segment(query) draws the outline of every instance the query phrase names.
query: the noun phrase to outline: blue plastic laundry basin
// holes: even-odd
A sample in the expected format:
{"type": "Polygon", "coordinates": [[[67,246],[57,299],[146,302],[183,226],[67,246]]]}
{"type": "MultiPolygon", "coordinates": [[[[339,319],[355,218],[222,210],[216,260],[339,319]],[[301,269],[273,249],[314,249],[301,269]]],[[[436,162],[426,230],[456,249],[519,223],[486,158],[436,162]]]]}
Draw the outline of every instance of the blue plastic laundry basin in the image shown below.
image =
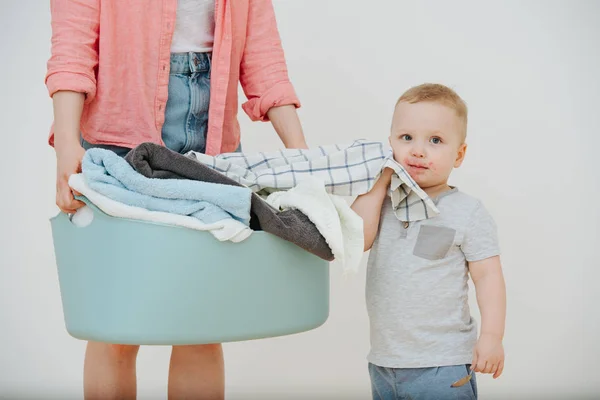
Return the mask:
{"type": "Polygon", "coordinates": [[[174,226],[110,217],[83,198],[94,213],[93,222],[84,228],[74,225],[67,214],[61,213],[51,219],[52,231],[65,324],[69,335],[79,339],[121,344],[164,345],[219,343],[273,337],[297,333],[317,328],[327,320],[329,313],[329,263],[278,237],[259,231],[240,243],[220,242],[209,233],[174,226]]]}

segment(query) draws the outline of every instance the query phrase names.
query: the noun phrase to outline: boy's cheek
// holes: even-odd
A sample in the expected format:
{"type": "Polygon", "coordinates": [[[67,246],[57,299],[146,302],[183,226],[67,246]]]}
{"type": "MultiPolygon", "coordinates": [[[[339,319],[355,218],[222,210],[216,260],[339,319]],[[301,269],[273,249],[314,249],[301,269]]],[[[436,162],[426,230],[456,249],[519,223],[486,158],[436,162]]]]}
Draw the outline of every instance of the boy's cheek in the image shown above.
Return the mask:
{"type": "Polygon", "coordinates": [[[392,148],[394,160],[403,166],[404,166],[404,163],[403,162],[405,158],[404,152],[401,151],[401,150],[394,146],[392,146],[392,148]]]}

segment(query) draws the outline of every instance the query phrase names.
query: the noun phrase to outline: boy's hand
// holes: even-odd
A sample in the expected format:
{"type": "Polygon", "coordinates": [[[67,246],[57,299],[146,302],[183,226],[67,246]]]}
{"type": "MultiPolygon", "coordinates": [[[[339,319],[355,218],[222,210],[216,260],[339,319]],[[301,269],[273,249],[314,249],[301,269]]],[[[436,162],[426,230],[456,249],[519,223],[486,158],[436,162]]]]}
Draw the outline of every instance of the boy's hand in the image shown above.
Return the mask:
{"type": "Polygon", "coordinates": [[[496,379],[502,374],[504,366],[504,352],[501,337],[489,334],[481,334],[481,335],[474,349],[471,369],[477,372],[488,374],[493,374],[493,378],[496,379]]]}
{"type": "Polygon", "coordinates": [[[363,220],[364,234],[364,252],[370,250],[374,242],[378,232],[381,210],[383,203],[387,197],[388,189],[389,189],[394,171],[386,167],[381,173],[379,177],[369,192],[358,196],[353,203],[351,207],[353,211],[357,213],[363,220]]]}
{"type": "Polygon", "coordinates": [[[388,188],[391,183],[392,177],[395,171],[389,167],[386,167],[382,172],[380,177],[380,181],[388,188]]]}

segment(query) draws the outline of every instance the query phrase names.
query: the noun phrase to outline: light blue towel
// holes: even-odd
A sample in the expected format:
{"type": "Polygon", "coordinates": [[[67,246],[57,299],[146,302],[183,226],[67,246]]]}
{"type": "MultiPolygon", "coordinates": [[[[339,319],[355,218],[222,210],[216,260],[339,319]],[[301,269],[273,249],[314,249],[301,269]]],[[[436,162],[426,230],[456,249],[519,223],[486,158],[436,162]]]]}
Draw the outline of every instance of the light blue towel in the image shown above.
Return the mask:
{"type": "Polygon", "coordinates": [[[143,208],[153,211],[159,211],[195,217],[205,223],[213,223],[228,218],[233,218],[247,225],[250,220],[251,192],[249,188],[182,179],[158,179],[148,178],[135,171],[127,161],[111,151],[99,148],[93,148],[86,151],[82,161],[82,172],[90,188],[116,201],[129,205],[143,208]]]}

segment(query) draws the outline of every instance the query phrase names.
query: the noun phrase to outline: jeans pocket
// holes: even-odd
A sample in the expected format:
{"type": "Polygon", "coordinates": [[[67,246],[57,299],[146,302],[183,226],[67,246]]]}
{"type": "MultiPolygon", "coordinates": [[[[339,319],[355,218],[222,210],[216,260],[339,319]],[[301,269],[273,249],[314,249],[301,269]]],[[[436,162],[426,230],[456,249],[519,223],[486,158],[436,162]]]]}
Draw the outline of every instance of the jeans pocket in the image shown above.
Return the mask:
{"type": "MultiPolygon", "coordinates": [[[[476,374],[477,373],[473,372],[472,377],[467,384],[470,390],[473,396],[473,399],[475,400],[478,398],[477,393],[477,389],[476,374]]],[[[466,364],[468,365],[465,365],[466,372],[467,374],[471,373],[471,364],[466,364]]]]}
{"type": "Polygon", "coordinates": [[[413,255],[429,260],[438,260],[444,258],[450,249],[454,241],[456,230],[443,226],[421,225],[413,252],[413,255]]]}

